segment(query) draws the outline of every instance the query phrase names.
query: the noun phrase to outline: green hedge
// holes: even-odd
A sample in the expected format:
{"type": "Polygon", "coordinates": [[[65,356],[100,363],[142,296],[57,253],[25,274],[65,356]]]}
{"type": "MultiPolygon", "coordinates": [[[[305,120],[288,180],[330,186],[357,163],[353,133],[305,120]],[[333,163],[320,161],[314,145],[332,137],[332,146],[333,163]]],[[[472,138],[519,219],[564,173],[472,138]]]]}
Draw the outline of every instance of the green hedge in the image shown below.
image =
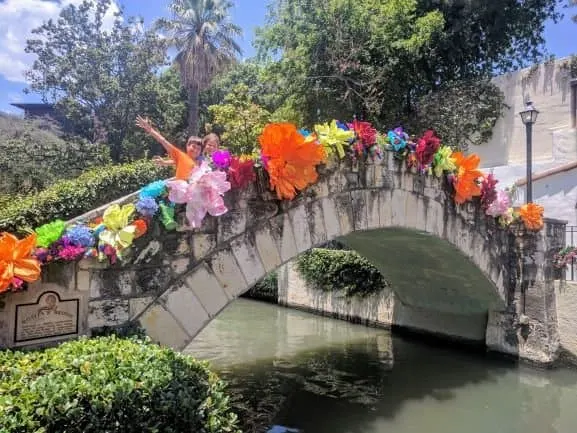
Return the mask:
{"type": "Polygon", "coordinates": [[[356,295],[363,296],[379,292],[386,286],[386,282],[381,274],[370,262],[353,251],[317,248],[302,254],[297,260],[297,268],[307,283],[322,291],[338,291],[343,290],[348,297],[356,295]]]}
{"type": "Polygon", "coordinates": [[[258,299],[275,303],[278,302],[278,275],[276,271],[272,271],[260,280],[252,287],[249,290],[244,296],[245,297],[254,299],[258,299]]]}
{"type": "Polygon", "coordinates": [[[0,209],[0,232],[7,231],[20,234],[56,219],[66,220],[77,216],[136,191],[143,186],[153,181],[170,176],[170,169],[156,167],[150,160],[142,160],[126,164],[105,166],[87,171],[75,179],[60,181],[48,188],[36,194],[21,198],[0,209]]]}
{"type": "Polygon", "coordinates": [[[6,351],[0,352],[0,433],[7,433],[175,433],[180,432],[217,433],[238,432],[236,416],[230,409],[223,382],[202,363],[189,357],[136,338],[124,339],[112,336],[104,338],[83,339],[63,344],[56,348],[23,353],[6,351]]]}

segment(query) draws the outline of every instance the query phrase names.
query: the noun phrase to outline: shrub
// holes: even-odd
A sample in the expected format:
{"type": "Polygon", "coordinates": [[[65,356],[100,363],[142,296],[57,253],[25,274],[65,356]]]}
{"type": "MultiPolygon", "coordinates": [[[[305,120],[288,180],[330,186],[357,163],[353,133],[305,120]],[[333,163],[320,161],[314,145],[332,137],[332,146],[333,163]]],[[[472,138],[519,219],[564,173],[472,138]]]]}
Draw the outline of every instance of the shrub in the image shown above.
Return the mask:
{"type": "Polygon", "coordinates": [[[120,165],[112,165],[95,168],[84,173],[75,179],[60,181],[39,193],[21,198],[0,209],[0,232],[5,231],[16,233],[22,233],[58,218],[66,220],[77,216],[136,191],[143,186],[153,181],[170,176],[170,170],[165,168],[157,168],[151,161],[141,160],[136,162],[120,165]]]}
{"type": "Polygon", "coordinates": [[[231,412],[222,381],[203,364],[189,357],[155,345],[146,340],[111,338],[82,339],[62,344],[56,348],[25,353],[5,351],[0,353],[0,433],[20,433],[31,432],[54,433],[58,432],[75,433],[138,433],[149,432],[161,433],[194,432],[215,433],[238,432],[236,415],[231,412]]]}
{"type": "Polygon", "coordinates": [[[378,292],[385,287],[386,283],[382,275],[370,262],[353,251],[325,249],[319,248],[308,251],[297,258],[297,268],[307,283],[311,284],[314,288],[324,291],[338,291],[343,290],[348,297],[356,295],[363,296],[378,292]]]}
{"type": "Polygon", "coordinates": [[[259,299],[274,302],[278,302],[278,275],[276,271],[274,271],[269,273],[255,284],[256,285],[252,286],[245,296],[249,298],[259,299]]]}

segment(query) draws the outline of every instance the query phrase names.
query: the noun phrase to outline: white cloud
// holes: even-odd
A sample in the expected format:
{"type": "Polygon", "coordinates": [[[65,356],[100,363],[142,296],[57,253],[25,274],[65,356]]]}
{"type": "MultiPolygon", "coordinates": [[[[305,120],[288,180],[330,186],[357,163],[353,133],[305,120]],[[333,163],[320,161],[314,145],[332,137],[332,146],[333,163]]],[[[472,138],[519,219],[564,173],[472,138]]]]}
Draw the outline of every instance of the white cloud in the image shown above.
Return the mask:
{"type": "MultiPolygon", "coordinates": [[[[34,60],[34,56],[25,53],[26,40],[32,36],[31,31],[41,25],[45,20],[57,18],[62,8],[72,4],[79,5],[83,0],[58,0],[54,1],[42,0],[4,0],[0,5],[0,75],[9,81],[25,83],[24,73],[31,65],[34,60]]],[[[105,23],[108,27],[112,25],[115,13],[120,10],[114,0],[105,18],[105,23]]]]}

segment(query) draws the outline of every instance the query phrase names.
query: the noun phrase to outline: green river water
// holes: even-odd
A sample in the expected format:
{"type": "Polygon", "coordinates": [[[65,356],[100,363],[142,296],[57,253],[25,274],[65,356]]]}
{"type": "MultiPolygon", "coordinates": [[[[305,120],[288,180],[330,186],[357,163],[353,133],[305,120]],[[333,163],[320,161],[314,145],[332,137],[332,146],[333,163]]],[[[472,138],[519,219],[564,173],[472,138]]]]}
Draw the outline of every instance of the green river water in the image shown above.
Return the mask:
{"type": "Polygon", "coordinates": [[[452,347],[440,347],[392,336],[389,331],[369,328],[255,301],[241,299],[235,302],[210,323],[195,339],[186,351],[198,358],[208,360],[228,383],[235,408],[241,419],[245,433],[264,432],[274,425],[290,427],[308,433],[577,433],[577,371],[567,370],[542,371],[514,365],[507,361],[491,358],[478,353],[467,353],[452,347]]]}

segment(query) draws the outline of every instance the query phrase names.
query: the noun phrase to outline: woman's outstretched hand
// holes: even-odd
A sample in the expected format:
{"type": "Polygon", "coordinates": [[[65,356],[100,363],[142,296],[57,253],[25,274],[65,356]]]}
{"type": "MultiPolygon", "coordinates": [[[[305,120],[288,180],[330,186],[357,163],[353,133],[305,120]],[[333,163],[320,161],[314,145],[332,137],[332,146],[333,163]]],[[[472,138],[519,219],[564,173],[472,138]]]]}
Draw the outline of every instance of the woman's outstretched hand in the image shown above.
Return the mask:
{"type": "Polygon", "coordinates": [[[149,133],[151,132],[153,128],[152,123],[148,117],[143,118],[139,115],[136,119],[136,126],[142,128],[145,132],[149,133]]]}

